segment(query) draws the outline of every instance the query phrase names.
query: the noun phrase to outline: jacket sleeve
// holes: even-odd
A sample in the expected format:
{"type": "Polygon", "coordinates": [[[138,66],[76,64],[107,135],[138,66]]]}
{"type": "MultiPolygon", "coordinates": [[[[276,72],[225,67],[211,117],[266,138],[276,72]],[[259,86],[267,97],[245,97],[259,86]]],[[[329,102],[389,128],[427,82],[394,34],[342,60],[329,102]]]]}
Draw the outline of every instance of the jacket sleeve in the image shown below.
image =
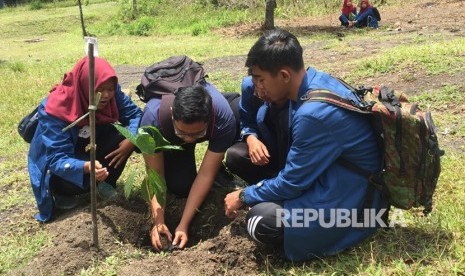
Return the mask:
{"type": "Polygon", "coordinates": [[[255,185],[247,187],[244,192],[246,204],[251,205],[266,201],[277,201],[295,198],[314,185],[317,179],[340,155],[342,151],[341,147],[336,139],[326,125],[318,119],[310,116],[302,116],[292,125],[292,137],[293,141],[289,152],[285,167],[275,178],[264,180],[255,185]]]}
{"type": "Polygon", "coordinates": [[[258,109],[254,106],[253,101],[255,96],[253,95],[254,91],[254,87],[252,82],[251,77],[248,77],[243,80],[241,88],[241,99],[239,104],[239,108],[241,131],[241,140],[245,139],[249,135],[253,135],[258,137],[258,133],[257,116],[258,109]]]}
{"type": "Polygon", "coordinates": [[[71,129],[64,132],[61,130],[68,125],[63,121],[55,117],[45,114],[45,110],[41,110],[43,116],[40,119],[40,123],[44,123],[42,137],[46,150],[46,156],[49,166],[48,170],[53,174],[55,174],[60,177],[83,188],[84,172],[84,165],[85,161],[75,158],[75,142],[72,133],[75,129],[71,129]]]}
{"type": "Polygon", "coordinates": [[[122,125],[127,126],[130,132],[135,135],[137,134],[137,130],[142,116],[142,112],[140,108],[131,100],[129,96],[122,92],[119,84],[117,90],[115,94],[115,98],[117,103],[119,114],[119,121],[122,125]]]}

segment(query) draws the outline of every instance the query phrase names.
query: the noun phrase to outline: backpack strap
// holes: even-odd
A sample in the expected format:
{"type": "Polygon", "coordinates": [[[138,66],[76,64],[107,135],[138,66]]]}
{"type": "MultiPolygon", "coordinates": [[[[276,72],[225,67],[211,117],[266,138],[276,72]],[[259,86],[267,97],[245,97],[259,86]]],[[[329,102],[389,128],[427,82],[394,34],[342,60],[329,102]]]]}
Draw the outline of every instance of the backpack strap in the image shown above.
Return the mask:
{"type": "MultiPolygon", "coordinates": [[[[372,114],[372,111],[367,109],[366,107],[360,106],[354,101],[350,99],[346,99],[341,97],[337,94],[328,90],[324,89],[316,89],[314,90],[309,90],[306,95],[302,96],[301,99],[308,102],[323,102],[338,106],[345,109],[359,113],[366,114],[372,114]]],[[[371,183],[380,188],[382,187],[382,178],[378,174],[374,174],[366,170],[343,158],[338,158],[336,162],[341,165],[356,173],[369,179],[371,183]]],[[[355,89],[351,91],[355,94],[355,89]]],[[[401,144],[401,141],[398,142],[401,144]]]]}
{"type": "Polygon", "coordinates": [[[314,102],[323,102],[335,105],[343,108],[349,110],[364,114],[370,114],[372,113],[367,106],[358,104],[354,101],[350,99],[346,99],[341,97],[337,94],[328,90],[324,89],[312,89],[314,90],[309,90],[306,94],[301,97],[301,101],[314,102]]]}
{"type": "Polygon", "coordinates": [[[174,98],[175,96],[172,94],[162,95],[158,113],[159,129],[163,137],[172,143],[179,144],[183,142],[180,138],[175,135],[174,127],[172,120],[172,113],[171,108],[173,104],[174,98]]]}
{"type": "MultiPolygon", "coordinates": [[[[348,110],[363,114],[372,114],[370,104],[366,105],[363,104],[359,105],[354,101],[350,99],[346,99],[341,97],[335,93],[325,89],[315,89],[313,90],[309,90],[305,95],[301,97],[301,100],[308,102],[323,102],[341,107],[348,110]]],[[[336,161],[338,164],[368,179],[370,184],[367,193],[363,208],[371,208],[375,189],[373,187],[381,191],[384,197],[388,194],[384,184],[384,181],[380,173],[373,173],[349,161],[342,157],[339,157],[336,161]]],[[[356,95],[360,91],[349,86],[348,88],[356,95]]],[[[364,91],[368,91],[367,89],[363,89],[364,91]]]]}

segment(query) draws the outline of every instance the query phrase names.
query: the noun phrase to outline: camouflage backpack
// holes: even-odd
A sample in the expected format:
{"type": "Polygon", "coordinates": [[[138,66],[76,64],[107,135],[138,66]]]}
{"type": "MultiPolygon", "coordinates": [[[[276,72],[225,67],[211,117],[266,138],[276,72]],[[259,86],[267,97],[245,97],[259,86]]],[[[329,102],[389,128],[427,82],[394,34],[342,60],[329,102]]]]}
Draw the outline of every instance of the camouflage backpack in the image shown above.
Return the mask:
{"type": "Polygon", "coordinates": [[[341,164],[350,169],[369,178],[371,183],[383,191],[392,206],[403,209],[409,209],[413,207],[424,207],[424,215],[432,211],[432,199],[441,169],[440,164],[440,158],[444,153],[439,147],[434,125],[430,111],[422,112],[416,104],[410,103],[404,94],[395,92],[391,88],[381,87],[367,88],[363,87],[356,89],[342,81],[340,81],[360,99],[361,105],[356,104],[350,100],[344,99],[329,90],[312,90],[304,96],[304,100],[325,102],[339,106],[349,110],[369,115],[382,153],[382,168],[380,172],[373,174],[345,160],[338,160],[341,164]]]}

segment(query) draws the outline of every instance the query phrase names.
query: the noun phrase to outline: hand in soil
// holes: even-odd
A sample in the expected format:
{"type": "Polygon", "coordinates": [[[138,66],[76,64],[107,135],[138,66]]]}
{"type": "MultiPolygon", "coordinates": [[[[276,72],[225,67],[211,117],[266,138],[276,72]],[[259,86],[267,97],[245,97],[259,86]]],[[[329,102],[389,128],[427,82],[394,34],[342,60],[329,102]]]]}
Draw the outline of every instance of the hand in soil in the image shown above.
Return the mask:
{"type": "Polygon", "coordinates": [[[173,244],[177,245],[179,249],[183,249],[186,244],[188,240],[187,229],[184,229],[178,226],[175,231],[175,236],[173,240],[173,244]]]}
{"type": "Polygon", "coordinates": [[[153,226],[153,227],[151,231],[151,239],[153,248],[158,251],[162,250],[166,251],[170,247],[172,239],[172,236],[169,230],[165,224],[160,224],[153,226]]]}

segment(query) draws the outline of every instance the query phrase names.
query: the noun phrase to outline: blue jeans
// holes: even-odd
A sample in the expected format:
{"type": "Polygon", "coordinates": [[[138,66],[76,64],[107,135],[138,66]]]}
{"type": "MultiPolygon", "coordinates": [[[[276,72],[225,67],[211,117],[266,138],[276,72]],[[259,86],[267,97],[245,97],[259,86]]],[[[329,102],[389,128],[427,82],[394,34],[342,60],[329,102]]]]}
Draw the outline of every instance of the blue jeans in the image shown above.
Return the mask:
{"type": "Polygon", "coordinates": [[[374,28],[378,28],[378,20],[373,16],[368,16],[367,25],[369,27],[374,28]]]}

